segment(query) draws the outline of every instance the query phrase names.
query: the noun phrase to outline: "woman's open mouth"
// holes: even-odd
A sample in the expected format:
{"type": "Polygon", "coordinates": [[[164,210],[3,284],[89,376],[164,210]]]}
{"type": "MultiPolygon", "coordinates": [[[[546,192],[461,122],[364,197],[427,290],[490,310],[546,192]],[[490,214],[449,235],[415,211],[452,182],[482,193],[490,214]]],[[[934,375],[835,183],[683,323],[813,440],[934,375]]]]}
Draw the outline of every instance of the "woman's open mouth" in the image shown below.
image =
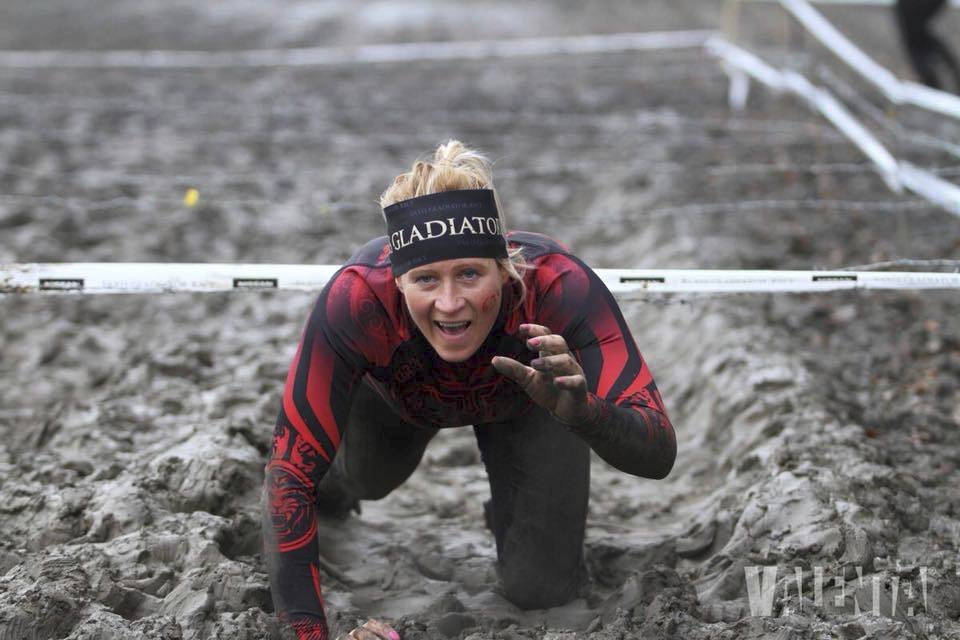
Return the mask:
{"type": "Polygon", "coordinates": [[[455,336],[461,335],[466,332],[471,323],[470,321],[452,322],[444,322],[434,321],[434,324],[439,328],[440,332],[446,335],[455,336]]]}

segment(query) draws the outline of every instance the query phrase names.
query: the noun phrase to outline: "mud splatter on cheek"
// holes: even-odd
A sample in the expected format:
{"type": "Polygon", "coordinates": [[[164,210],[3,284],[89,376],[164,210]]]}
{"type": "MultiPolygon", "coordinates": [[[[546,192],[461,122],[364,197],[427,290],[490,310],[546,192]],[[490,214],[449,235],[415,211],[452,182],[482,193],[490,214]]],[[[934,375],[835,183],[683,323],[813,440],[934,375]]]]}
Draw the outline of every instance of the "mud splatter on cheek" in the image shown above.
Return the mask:
{"type": "Polygon", "coordinates": [[[495,292],[488,295],[483,301],[481,305],[481,312],[488,312],[498,305],[500,301],[500,296],[499,292],[495,292]]]}

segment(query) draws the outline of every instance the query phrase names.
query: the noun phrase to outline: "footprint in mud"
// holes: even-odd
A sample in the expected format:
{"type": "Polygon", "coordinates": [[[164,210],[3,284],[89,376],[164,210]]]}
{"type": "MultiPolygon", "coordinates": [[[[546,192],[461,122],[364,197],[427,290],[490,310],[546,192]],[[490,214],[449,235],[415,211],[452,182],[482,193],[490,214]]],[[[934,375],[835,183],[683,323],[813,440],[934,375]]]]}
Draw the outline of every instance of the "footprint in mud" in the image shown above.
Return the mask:
{"type": "Polygon", "coordinates": [[[217,542],[223,555],[232,560],[242,559],[249,562],[261,553],[263,544],[262,539],[261,523],[258,517],[249,513],[239,513],[233,516],[230,526],[224,528],[217,538],[217,542]]]}

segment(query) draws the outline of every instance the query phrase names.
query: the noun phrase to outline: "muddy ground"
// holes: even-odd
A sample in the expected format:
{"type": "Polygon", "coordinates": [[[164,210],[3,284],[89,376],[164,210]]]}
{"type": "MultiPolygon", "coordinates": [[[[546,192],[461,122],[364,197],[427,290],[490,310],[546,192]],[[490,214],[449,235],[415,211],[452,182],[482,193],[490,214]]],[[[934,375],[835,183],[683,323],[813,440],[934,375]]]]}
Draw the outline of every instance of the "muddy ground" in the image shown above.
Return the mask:
{"type": "MultiPolygon", "coordinates": [[[[339,262],[381,229],[375,197],[415,156],[453,135],[492,155],[510,226],[554,234],[595,267],[834,268],[897,259],[960,258],[960,219],[909,194],[893,195],[845,138],[797,101],[754,88],[746,111],[730,113],[723,69],[699,50],[328,67],[209,70],[1,69],[0,74],[0,261],[339,262]],[[201,194],[195,209],[182,204],[191,186],[201,194]]],[[[342,631],[370,615],[389,619],[408,639],[821,638],[960,638],[960,301],[954,291],[624,299],[623,308],[678,430],[679,456],[672,474],[662,482],[625,477],[595,458],[587,542],[590,582],[581,599],[552,610],[522,612],[500,597],[482,507],[489,490],[470,429],[442,431],[409,482],[383,501],[364,503],[362,516],[320,524],[325,590],[332,625],[342,631]],[[751,567],[777,567],[776,589],[766,611],[749,595],[751,567]]],[[[258,492],[286,369],[315,293],[272,293],[0,298],[0,639],[279,639],[260,549],[258,492]]],[[[591,3],[296,2],[153,3],[124,1],[26,3],[18,0],[0,6],[0,49],[231,49],[720,27],[723,6],[691,0],[591,3]]],[[[896,154],[957,180],[959,124],[909,109],[891,109],[768,6],[744,4],[739,36],[849,96],[850,105],[896,154]]],[[[863,46],[902,75],[908,74],[885,8],[832,9],[827,13],[863,46]]]]}

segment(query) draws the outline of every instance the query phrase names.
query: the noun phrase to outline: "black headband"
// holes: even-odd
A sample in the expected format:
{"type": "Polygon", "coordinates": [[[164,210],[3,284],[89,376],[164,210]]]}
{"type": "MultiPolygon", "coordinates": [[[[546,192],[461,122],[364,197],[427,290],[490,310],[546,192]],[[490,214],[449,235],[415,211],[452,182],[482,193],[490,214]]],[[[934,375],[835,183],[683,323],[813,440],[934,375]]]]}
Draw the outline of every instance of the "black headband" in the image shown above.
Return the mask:
{"type": "Polygon", "coordinates": [[[442,192],[401,201],[384,209],[391,252],[390,259],[394,275],[399,276],[413,268],[436,261],[468,257],[506,258],[508,255],[493,190],[475,189],[442,192]]]}

